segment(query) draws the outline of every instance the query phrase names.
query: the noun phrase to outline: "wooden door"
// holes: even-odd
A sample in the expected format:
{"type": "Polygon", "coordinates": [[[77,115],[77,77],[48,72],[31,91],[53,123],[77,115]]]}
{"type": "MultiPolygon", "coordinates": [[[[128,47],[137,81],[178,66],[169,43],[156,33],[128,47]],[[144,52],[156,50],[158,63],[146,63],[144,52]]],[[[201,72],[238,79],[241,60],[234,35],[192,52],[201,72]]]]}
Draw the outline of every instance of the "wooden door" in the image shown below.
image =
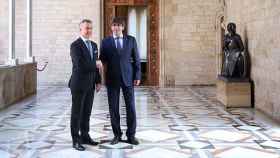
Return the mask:
{"type": "Polygon", "coordinates": [[[104,35],[107,36],[111,35],[111,27],[110,29],[112,19],[117,16],[127,17],[126,18],[126,24],[127,22],[128,10],[128,6],[146,6],[148,9],[148,44],[148,52],[147,77],[147,81],[146,85],[155,86],[159,86],[160,59],[159,38],[159,4],[158,0],[104,0],[104,35]]]}

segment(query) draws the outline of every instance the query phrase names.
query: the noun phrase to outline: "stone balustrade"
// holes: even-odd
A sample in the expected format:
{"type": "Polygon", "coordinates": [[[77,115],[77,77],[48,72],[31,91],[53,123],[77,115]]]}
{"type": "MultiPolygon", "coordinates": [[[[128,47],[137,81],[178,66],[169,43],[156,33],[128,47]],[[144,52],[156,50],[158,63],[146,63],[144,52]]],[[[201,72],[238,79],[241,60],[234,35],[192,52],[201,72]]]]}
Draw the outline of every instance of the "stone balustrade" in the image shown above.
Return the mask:
{"type": "Polygon", "coordinates": [[[22,64],[15,66],[0,65],[0,109],[2,109],[8,106],[29,96],[36,93],[37,89],[37,63],[25,63],[27,64],[22,64]]]}

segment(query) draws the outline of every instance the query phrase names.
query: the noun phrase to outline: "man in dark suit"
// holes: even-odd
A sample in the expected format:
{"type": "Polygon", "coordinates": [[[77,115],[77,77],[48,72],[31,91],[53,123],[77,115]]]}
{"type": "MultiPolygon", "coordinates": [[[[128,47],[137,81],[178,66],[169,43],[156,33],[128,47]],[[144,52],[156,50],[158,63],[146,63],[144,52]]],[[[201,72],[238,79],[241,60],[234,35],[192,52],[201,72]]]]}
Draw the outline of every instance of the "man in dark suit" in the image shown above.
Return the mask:
{"type": "Polygon", "coordinates": [[[136,113],[135,109],[134,86],[139,86],[141,75],[140,60],[136,41],[134,37],[127,35],[123,35],[124,25],[124,21],[120,18],[114,18],[111,27],[113,34],[112,36],[105,38],[102,42],[100,54],[100,58],[104,66],[104,71],[107,90],[110,115],[112,128],[113,128],[114,138],[111,142],[112,145],[116,144],[121,141],[122,133],[120,126],[119,102],[120,92],[120,88],[122,89],[126,106],[127,122],[128,130],[127,128],[126,134],[128,143],[136,145],[140,143],[138,141],[135,137],[136,129],[136,113]]]}
{"type": "Polygon", "coordinates": [[[101,77],[98,69],[96,65],[97,53],[97,44],[91,41],[90,38],[92,35],[92,21],[85,19],[80,24],[80,37],[71,44],[71,48],[70,53],[73,65],[72,70],[72,74],[69,82],[69,86],[71,90],[72,98],[71,124],[71,132],[73,143],[73,147],[77,150],[82,151],[86,148],[81,144],[98,145],[98,143],[92,140],[89,134],[89,130],[90,126],[89,124],[92,107],[95,88],[98,93],[101,87],[101,77]]]}

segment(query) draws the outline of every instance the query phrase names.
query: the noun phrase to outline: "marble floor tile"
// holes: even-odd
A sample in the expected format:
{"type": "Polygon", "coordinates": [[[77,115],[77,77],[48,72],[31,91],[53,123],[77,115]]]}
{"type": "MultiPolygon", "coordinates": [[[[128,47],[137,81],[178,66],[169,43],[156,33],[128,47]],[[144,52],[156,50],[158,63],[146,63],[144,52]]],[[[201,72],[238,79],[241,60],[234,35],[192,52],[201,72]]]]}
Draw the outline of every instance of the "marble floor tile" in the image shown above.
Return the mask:
{"type": "Polygon", "coordinates": [[[92,112],[90,126],[90,134],[92,138],[101,143],[97,146],[85,145],[86,151],[80,152],[73,149],[70,131],[71,99],[71,94],[68,88],[63,86],[39,86],[37,94],[12,106],[7,109],[0,111],[0,158],[279,158],[280,154],[280,125],[276,122],[258,112],[254,109],[225,109],[216,99],[216,87],[206,86],[156,87],[138,87],[135,89],[137,120],[137,126],[136,137],[140,140],[140,145],[131,145],[126,143],[126,112],[123,97],[121,97],[120,102],[121,127],[123,132],[122,142],[116,145],[110,145],[110,141],[113,137],[108,106],[106,89],[102,88],[100,92],[95,95],[92,112]]]}
{"type": "Polygon", "coordinates": [[[101,158],[102,155],[97,153],[93,151],[86,151],[82,152],[75,150],[71,148],[67,148],[69,149],[64,149],[56,151],[44,153],[42,155],[38,155],[39,157],[40,158],[101,158]]]}
{"type": "Polygon", "coordinates": [[[33,141],[29,142],[26,142],[20,146],[23,148],[27,148],[25,149],[31,150],[33,149],[38,150],[46,148],[50,148],[52,146],[53,142],[51,143],[52,142],[37,141],[33,141]]]}
{"type": "Polygon", "coordinates": [[[248,139],[253,135],[246,133],[238,132],[234,131],[218,130],[214,130],[212,131],[211,131],[201,134],[201,137],[207,139],[218,140],[228,142],[234,142],[243,141],[248,139]]]}
{"type": "Polygon", "coordinates": [[[169,128],[173,131],[198,131],[198,128],[196,126],[190,125],[169,125],[169,128]]]}
{"type": "Polygon", "coordinates": [[[243,126],[237,125],[239,126],[235,126],[236,128],[242,131],[254,131],[265,130],[261,127],[257,126],[245,126],[247,125],[243,126]]]}
{"type": "Polygon", "coordinates": [[[0,154],[1,158],[16,158],[16,155],[10,153],[6,151],[4,151],[0,149],[0,154]]]}
{"type": "Polygon", "coordinates": [[[265,149],[278,149],[279,151],[280,147],[280,141],[269,140],[267,141],[255,141],[260,144],[259,145],[265,149]]]}
{"type": "Polygon", "coordinates": [[[105,143],[103,143],[98,147],[101,149],[133,149],[133,146],[124,142],[121,142],[117,144],[113,145],[110,144],[110,141],[109,141],[105,143]]]}
{"type": "Polygon", "coordinates": [[[172,133],[156,130],[148,130],[144,131],[141,131],[137,132],[136,137],[143,140],[151,142],[157,142],[166,140],[173,139],[179,136],[177,135],[172,133]]]}
{"type": "Polygon", "coordinates": [[[130,154],[126,157],[131,158],[172,158],[190,158],[191,156],[191,154],[189,154],[172,150],[163,148],[159,148],[155,147],[157,148],[153,148],[136,152],[137,153],[130,154]]]}
{"type": "Polygon", "coordinates": [[[224,149],[226,150],[220,151],[214,154],[215,156],[215,158],[249,158],[279,158],[279,155],[274,152],[266,151],[267,150],[262,150],[251,148],[237,147],[233,147],[235,148],[224,149]]]}
{"type": "Polygon", "coordinates": [[[208,141],[193,140],[191,141],[179,141],[179,144],[182,149],[214,149],[214,146],[208,141]]]}

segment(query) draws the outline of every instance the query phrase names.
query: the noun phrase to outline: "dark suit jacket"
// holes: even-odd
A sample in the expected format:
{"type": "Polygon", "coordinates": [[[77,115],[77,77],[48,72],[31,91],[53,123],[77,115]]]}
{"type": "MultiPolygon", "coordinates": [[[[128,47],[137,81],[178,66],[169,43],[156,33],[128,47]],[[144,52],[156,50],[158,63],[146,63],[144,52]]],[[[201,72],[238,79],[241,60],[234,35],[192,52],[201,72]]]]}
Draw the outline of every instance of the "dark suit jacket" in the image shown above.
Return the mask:
{"type": "Polygon", "coordinates": [[[109,86],[119,86],[121,83],[121,78],[126,86],[133,86],[133,80],[140,80],[141,78],[141,66],[139,54],[136,41],[134,37],[128,35],[123,37],[123,49],[120,51],[117,50],[113,36],[108,37],[104,39],[103,40],[101,45],[100,54],[100,58],[102,62],[103,63],[107,65],[106,78],[106,85],[109,86]]]}
{"type": "Polygon", "coordinates": [[[79,38],[71,44],[70,53],[72,61],[73,66],[72,69],[72,74],[68,84],[71,91],[85,91],[89,89],[90,88],[95,88],[95,84],[97,83],[101,83],[101,77],[98,68],[96,68],[96,61],[98,48],[96,43],[92,42],[91,43],[94,52],[93,59],[91,59],[89,50],[88,49],[85,44],[81,38],[79,38]]]}

